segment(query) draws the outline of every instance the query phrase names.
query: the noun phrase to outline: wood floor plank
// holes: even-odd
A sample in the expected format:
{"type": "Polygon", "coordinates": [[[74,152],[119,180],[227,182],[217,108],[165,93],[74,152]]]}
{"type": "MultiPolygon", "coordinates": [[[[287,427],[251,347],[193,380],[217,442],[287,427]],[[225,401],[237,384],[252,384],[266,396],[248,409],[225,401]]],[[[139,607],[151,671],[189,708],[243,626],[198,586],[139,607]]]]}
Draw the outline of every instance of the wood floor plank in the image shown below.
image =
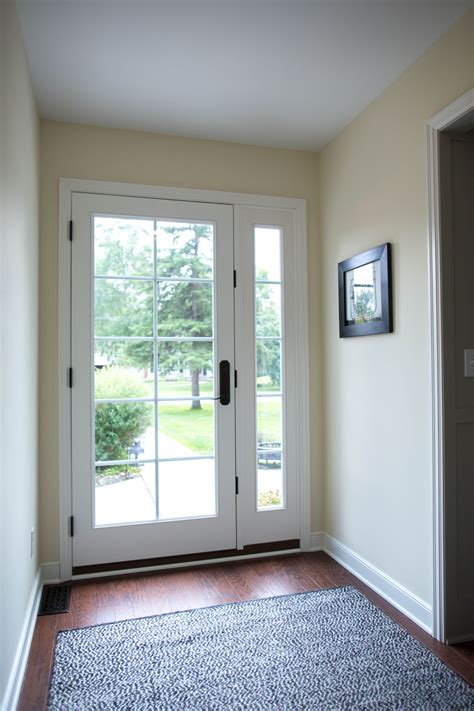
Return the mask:
{"type": "Polygon", "coordinates": [[[174,572],[169,572],[164,575],[163,583],[168,607],[168,611],[173,612],[192,608],[192,605],[189,595],[186,595],[186,591],[182,583],[183,582],[179,575],[174,572]]]}
{"type": "Polygon", "coordinates": [[[95,594],[98,606],[101,607],[106,607],[113,604],[113,585],[114,581],[106,578],[105,579],[101,578],[89,583],[95,587],[95,594]]]}
{"type": "Polygon", "coordinates": [[[209,584],[214,586],[220,596],[222,604],[237,602],[242,600],[230,582],[225,572],[225,567],[216,565],[205,568],[203,568],[203,573],[209,584]]]}
{"type": "Polygon", "coordinates": [[[470,683],[474,685],[474,642],[450,647],[438,642],[325,553],[317,552],[252,560],[241,560],[221,564],[128,576],[73,583],[70,613],[38,617],[18,709],[22,711],[40,711],[46,707],[56,633],[60,630],[194,608],[316,589],[325,589],[350,584],[362,592],[376,605],[470,683]]]}
{"type": "Polygon", "coordinates": [[[110,606],[98,606],[96,613],[96,624],[104,624],[111,623],[117,621],[116,619],[115,610],[110,606]]]}
{"type": "Polygon", "coordinates": [[[172,608],[168,593],[169,589],[169,586],[166,579],[166,574],[160,574],[143,576],[141,582],[147,596],[150,614],[154,615],[159,614],[165,614],[171,612],[172,608]]]}
{"type": "Polygon", "coordinates": [[[71,605],[76,609],[86,610],[98,607],[98,602],[97,585],[93,582],[86,581],[88,582],[79,582],[72,587],[71,594],[71,605]]]}
{"type": "MultiPolygon", "coordinates": [[[[228,601],[230,591],[225,589],[222,583],[222,578],[220,581],[221,585],[217,585],[218,577],[217,571],[213,570],[211,576],[207,570],[202,568],[193,570],[194,585],[198,595],[203,604],[199,606],[221,605],[228,601]]],[[[236,597],[234,591],[232,601],[236,597]]]]}
{"type": "Polygon", "coordinates": [[[55,615],[57,621],[57,630],[65,630],[74,628],[74,614],[70,611],[66,613],[62,613],[55,615]]]}
{"type": "Polygon", "coordinates": [[[57,615],[48,615],[37,618],[22,690],[17,710],[24,711],[46,709],[50,677],[52,669],[53,655],[57,630],[57,615]]]}
{"type": "Polygon", "coordinates": [[[309,591],[319,589],[322,587],[328,587],[328,581],[320,575],[315,576],[310,574],[302,563],[302,556],[292,556],[287,559],[279,558],[271,561],[272,569],[275,575],[285,581],[287,593],[309,591]]]}
{"type": "Polygon", "coordinates": [[[208,576],[204,575],[200,569],[193,569],[180,572],[174,572],[170,577],[170,601],[173,608],[177,610],[183,610],[210,606],[222,603],[222,599],[217,590],[214,586],[209,585],[209,581],[208,576]]]}
{"type": "Polygon", "coordinates": [[[263,574],[261,561],[230,563],[225,567],[225,573],[230,583],[242,600],[246,600],[270,597],[273,595],[280,594],[278,584],[270,580],[270,577],[263,574]]]}
{"type": "Polygon", "coordinates": [[[71,619],[69,622],[71,628],[76,628],[89,626],[97,624],[97,615],[98,601],[96,587],[93,583],[79,583],[73,587],[71,593],[71,598],[70,613],[71,619]]]}
{"type": "Polygon", "coordinates": [[[112,582],[111,593],[113,596],[115,616],[117,621],[122,620],[135,618],[137,616],[141,616],[139,613],[139,607],[135,604],[136,590],[137,592],[136,579],[133,577],[125,577],[122,579],[117,578],[112,582]]]}
{"type": "Polygon", "coordinates": [[[333,581],[324,574],[321,567],[312,556],[317,554],[311,554],[308,556],[301,554],[296,556],[292,557],[294,567],[310,579],[314,584],[316,589],[326,589],[334,586],[333,581]]]}
{"type": "Polygon", "coordinates": [[[134,599],[136,617],[144,617],[156,614],[154,611],[150,601],[146,584],[143,577],[137,577],[135,582],[136,584],[135,601],[134,599]]]}

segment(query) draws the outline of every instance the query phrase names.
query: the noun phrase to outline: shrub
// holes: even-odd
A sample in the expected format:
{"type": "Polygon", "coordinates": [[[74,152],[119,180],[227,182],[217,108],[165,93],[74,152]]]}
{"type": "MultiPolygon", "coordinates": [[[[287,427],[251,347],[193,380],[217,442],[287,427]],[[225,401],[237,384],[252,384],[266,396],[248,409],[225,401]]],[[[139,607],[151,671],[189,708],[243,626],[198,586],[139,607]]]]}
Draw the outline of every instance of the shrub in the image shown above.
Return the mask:
{"type": "Polygon", "coordinates": [[[258,507],[260,508],[277,506],[281,506],[282,502],[281,492],[277,489],[275,490],[269,490],[264,492],[260,492],[258,496],[258,507]]]}
{"type": "MultiPolygon", "coordinates": [[[[95,434],[96,460],[105,461],[124,459],[128,459],[128,449],[139,436],[143,434],[148,427],[153,424],[153,409],[149,403],[128,403],[105,403],[96,405],[95,424],[95,434]]],[[[122,368],[110,367],[96,372],[95,376],[96,398],[102,399],[147,397],[146,385],[136,371],[122,368]]]]}

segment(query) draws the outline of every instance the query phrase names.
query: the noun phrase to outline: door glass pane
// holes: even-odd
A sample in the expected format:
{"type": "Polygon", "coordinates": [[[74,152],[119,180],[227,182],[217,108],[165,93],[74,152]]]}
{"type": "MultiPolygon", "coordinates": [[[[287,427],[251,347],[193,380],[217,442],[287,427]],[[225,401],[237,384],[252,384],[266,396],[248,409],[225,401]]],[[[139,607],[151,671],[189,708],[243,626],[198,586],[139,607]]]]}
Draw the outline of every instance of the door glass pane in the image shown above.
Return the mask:
{"type": "Polygon", "coordinates": [[[255,303],[256,317],[256,337],[279,337],[281,334],[281,288],[280,284],[258,283],[256,285],[255,303]]]}
{"type": "Polygon", "coordinates": [[[95,412],[95,462],[103,462],[144,459],[155,459],[155,452],[154,403],[129,401],[117,403],[101,403],[96,405],[95,412]]]}
{"type": "Polygon", "coordinates": [[[95,490],[95,525],[99,526],[124,523],[140,522],[156,520],[155,463],[130,463],[126,465],[96,467],[95,490]]]}
{"type": "MultiPolygon", "coordinates": [[[[158,458],[176,458],[214,455],[214,402],[184,400],[175,402],[160,402],[158,408],[158,425],[159,429],[158,448],[158,458]]],[[[183,467],[187,467],[187,463],[183,463],[183,467]]]]}
{"type": "Polygon", "coordinates": [[[281,396],[271,397],[263,397],[259,396],[257,399],[257,440],[259,449],[281,449],[282,431],[282,400],[281,396]]]}
{"type": "Polygon", "coordinates": [[[157,226],[157,277],[194,278],[213,279],[213,250],[214,226],[210,224],[191,224],[176,222],[170,222],[158,221],[157,226]]]}
{"type": "Polygon", "coordinates": [[[213,297],[214,225],[95,216],[94,223],[94,302],[95,482],[95,525],[103,525],[216,515],[215,427],[214,387],[214,308],[213,297]]]}
{"type": "Polygon", "coordinates": [[[268,280],[277,282],[281,282],[281,232],[279,228],[260,227],[256,227],[254,231],[255,259],[255,272],[257,280],[268,280]]]}
{"type": "Polygon", "coordinates": [[[259,509],[266,508],[281,507],[283,503],[282,456],[282,397],[262,397],[258,396],[257,401],[257,504],[259,509]]]}
{"type": "Polygon", "coordinates": [[[281,341],[274,339],[257,340],[256,346],[257,356],[256,364],[257,366],[257,393],[270,392],[279,392],[281,387],[281,341]]]}
{"type": "Polygon", "coordinates": [[[125,341],[105,339],[95,341],[94,367],[95,371],[95,399],[148,398],[154,398],[153,357],[153,341],[129,340],[125,341]]]}
{"type": "Polygon", "coordinates": [[[255,277],[256,385],[256,437],[257,447],[256,458],[257,480],[256,502],[258,511],[284,507],[283,453],[284,449],[282,421],[283,398],[281,394],[282,374],[282,350],[281,346],[282,324],[281,243],[281,233],[278,228],[256,227],[254,231],[255,277]]]}
{"type": "Polygon", "coordinates": [[[159,281],[157,287],[157,329],[159,337],[212,337],[213,333],[212,323],[213,319],[213,295],[212,284],[190,281],[173,282],[169,281],[159,281]]]}
{"type": "Polygon", "coordinates": [[[153,337],[153,282],[126,279],[96,278],[94,306],[95,310],[95,337],[153,337]]]}
{"type": "Polygon", "coordinates": [[[157,348],[158,356],[158,397],[163,398],[201,396],[211,398],[214,394],[213,367],[213,345],[212,341],[203,342],[199,341],[160,341],[157,348]]]}
{"type": "Polygon", "coordinates": [[[146,219],[119,218],[108,216],[94,216],[94,239],[95,275],[106,276],[153,276],[153,221],[146,219]]]}
{"type": "Polygon", "coordinates": [[[188,518],[216,515],[215,460],[211,458],[181,461],[175,461],[159,462],[159,519],[188,518]]]}

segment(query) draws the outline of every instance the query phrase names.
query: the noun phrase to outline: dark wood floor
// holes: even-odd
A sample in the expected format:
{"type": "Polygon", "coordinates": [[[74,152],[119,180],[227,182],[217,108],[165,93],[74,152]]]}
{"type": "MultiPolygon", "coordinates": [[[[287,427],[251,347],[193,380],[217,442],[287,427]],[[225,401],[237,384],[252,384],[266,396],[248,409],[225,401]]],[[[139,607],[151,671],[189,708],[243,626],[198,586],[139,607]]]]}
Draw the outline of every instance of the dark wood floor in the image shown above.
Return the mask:
{"type": "Polygon", "coordinates": [[[375,604],[431,650],[467,681],[474,685],[474,643],[449,647],[436,641],[407,618],[324,553],[309,553],[183,569],[115,578],[99,579],[74,583],[71,596],[71,610],[66,614],[38,617],[18,709],[24,711],[45,709],[56,634],[58,630],[67,629],[180,610],[351,584],[360,590],[375,604]]]}

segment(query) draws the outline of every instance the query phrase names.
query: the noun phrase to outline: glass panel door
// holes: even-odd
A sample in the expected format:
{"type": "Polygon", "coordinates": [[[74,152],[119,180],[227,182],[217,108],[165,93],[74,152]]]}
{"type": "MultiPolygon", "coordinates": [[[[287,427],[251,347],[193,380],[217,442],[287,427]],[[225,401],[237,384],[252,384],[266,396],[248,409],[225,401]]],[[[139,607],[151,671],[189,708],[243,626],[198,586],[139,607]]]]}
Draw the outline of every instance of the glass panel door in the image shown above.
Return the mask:
{"type": "Polygon", "coordinates": [[[235,463],[226,453],[235,451],[234,407],[219,404],[218,364],[222,359],[233,361],[233,280],[232,211],[230,207],[165,201],[75,194],[73,200],[74,227],[72,309],[73,325],[73,493],[77,532],[73,542],[75,566],[231,548],[235,547],[235,463]]]}

